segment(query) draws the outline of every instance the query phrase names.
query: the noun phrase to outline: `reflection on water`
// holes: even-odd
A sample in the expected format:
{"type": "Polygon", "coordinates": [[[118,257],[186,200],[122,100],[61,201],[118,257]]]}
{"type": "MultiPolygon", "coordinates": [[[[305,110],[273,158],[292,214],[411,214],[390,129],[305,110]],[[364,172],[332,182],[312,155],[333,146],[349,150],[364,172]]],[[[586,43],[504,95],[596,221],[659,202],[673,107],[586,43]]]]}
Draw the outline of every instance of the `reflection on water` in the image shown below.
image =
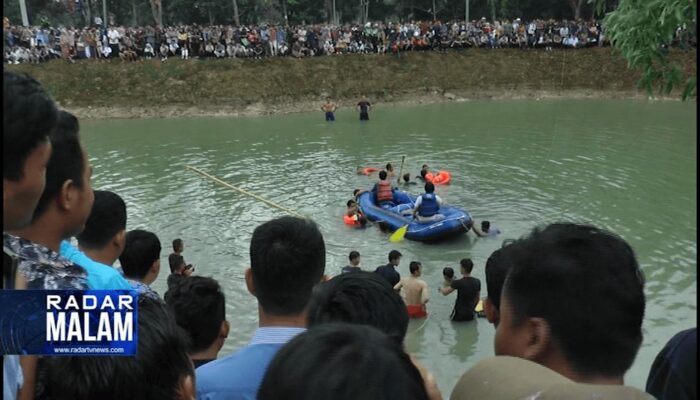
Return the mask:
{"type": "MultiPolygon", "coordinates": [[[[186,240],[186,259],[197,267],[196,273],[216,277],[225,288],[231,331],[223,355],[246,343],[257,324],[256,302],[244,287],[243,272],[248,265],[248,243],[255,226],[281,214],[278,210],[210,181],[184,167],[189,164],[315,219],[328,242],[327,273],[337,275],[351,249],[362,252],[362,268],[371,269],[386,262],[386,254],[395,247],[405,254],[399,271],[406,275],[411,259],[424,263],[424,278],[431,287],[430,320],[411,322],[405,345],[434,373],[446,398],[460,374],[479,359],[493,354],[494,328],[485,320],[459,324],[447,320],[455,297],[437,294],[443,266],[457,267],[460,258],[471,257],[475,263],[474,275],[483,281],[484,260],[507,238],[517,238],[537,224],[561,220],[593,223],[622,235],[635,248],[648,280],[644,345],[626,381],[641,388],[654,356],[675,332],[696,325],[696,158],[695,113],[693,105],[673,102],[587,101],[492,101],[407,108],[376,108],[369,123],[358,123],[352,111],[340,112],[335,124],[325,124],[317,113],[263,118],[218,119],[124,120],[84,122],[82,134],[95,169],[94,186],[119,192],[128,203],[128,229],[143,228],[156,232],[162,240],[164,263],[174,237],[186,240]],[[437,189],[445,201],[468,209],[478,221],[487,219],[504,232],[499,238],[476,239],[471,235],[443,245],[428,245],[407,241],[392,245],[376,227],[353,231],[343,224],[341,216],[354,188],[368,187],[373,180],[354,174],[357,166],[382,166],[390,160],[398,170],[402,156],[407,156],[402,170],[416,176],[422,164],[452,172],[452,185],[437,189]]],[[[166,277],[163,273],[153,286],[164,294],[166,277]]]]}

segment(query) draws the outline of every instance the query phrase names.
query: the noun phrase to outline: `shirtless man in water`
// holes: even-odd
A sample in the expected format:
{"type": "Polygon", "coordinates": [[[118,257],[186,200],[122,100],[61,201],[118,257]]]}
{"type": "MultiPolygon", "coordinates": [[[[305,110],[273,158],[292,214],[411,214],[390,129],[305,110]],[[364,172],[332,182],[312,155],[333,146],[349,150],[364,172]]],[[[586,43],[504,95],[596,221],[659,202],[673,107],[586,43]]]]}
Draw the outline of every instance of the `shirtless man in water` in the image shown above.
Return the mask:
{"type": "Polygon", "coordinates": [[[410,276],[402,279],[394,287],[395,290],[399,290],[403,287],[405,296],[404,299],[406,303],[408,314],[410,318],[425,318],[427,315],[426,304],[429,300],[427,283],[420,279],[422,266],[420,262],[412,261],[409,266],[410,272],[410,276]]]}
{"type": "Polygon", "coordinates": [[[334,112],[335,112],[337,108],[336,104],[332,102],[330,97],[326,97],[326,102],[321,108],[325,113],[326,122],[327,121],[335,121],[334,112]]]}

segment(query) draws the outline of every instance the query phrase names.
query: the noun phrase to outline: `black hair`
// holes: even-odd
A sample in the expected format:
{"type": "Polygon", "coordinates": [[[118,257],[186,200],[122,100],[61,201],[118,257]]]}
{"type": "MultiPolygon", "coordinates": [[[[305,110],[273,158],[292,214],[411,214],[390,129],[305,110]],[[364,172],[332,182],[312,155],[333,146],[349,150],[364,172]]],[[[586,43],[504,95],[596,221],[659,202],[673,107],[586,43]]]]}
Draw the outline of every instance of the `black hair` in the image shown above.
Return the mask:
{"type": "MultiPolygon", "coordinates": [[[[503,257],[503,247],[493,252],[487,260],[484,269],[487,291],[487,296],[493,305],[500,310],[500,303],[502,290],[508,273],[511,267],[511,264],[507,258],[503,257]]],[[[508,245],[508,242],[504,242],[504,247],[508,245]]]]}
{"type": "Polygon", "coordinates": [[[49,203],[59,194],[64,183],[68,180],[72,180],[77,187],[82,188],[84,167],[86,168],[83,151],[79,138],[79,124],[77,118],[68,112],[60,111],[56,125],[50,136],[52,147],[51,155],[46,168],[46,185],[34,212],[34,220],[42,215],[48,208],[49,203]]]}
{"type": "Polygon", "coordinates": [[[84,229],[77,237],[80,246],[89,249],[98,249],[102,248],[108,244],[116,234],[126,229],[127,219],[126,205],[124,201],[120,196],[113,192],[100,190],[94,191],[94,203],[84,229]]]}
{"type": "Polygon", "coordinates": [[[387,172],[383,170],[379,172],[379,179],[381,180],[385,180],[387,177],[387,172]]]}
{"type": "Polygon", "coordinates": [[[189,376],[194,377],[193,365],[187,353],[187,344],[186,339],[176,324],[175,319],[164,303],[141,295],[138,301],[138,324],[133,325],[138,328],[138,349],[135,356],[54,357],[45,358],[47,369],[47,391],[52,399],[61,400],[84,399],[94,399],[117,400],[123,399],[138,400],[171,400],[177,398],[180,385],[184,377],[189,376]]]}
{"type": "Polygon", "coordinates": [[[421,266],[421,263],[417,261],[411,261],[409,265],[409,270],[411,274],[413,274],[419,270],[421,266]]]}
{"type": "Polygon", "coordinates": [[[410,180],[410,173],[406,173],[403,175],[403,179],[405,183],[408,183],[410,180]]]}
{"type": "Polygon", "coordinates": [[[325,243],[317,225],[312,220],[286,216],[266,222],[254,230],[250,246],[251,269],[257,300],[265,311],[274,315],[293,315],[302,312],[307,304],[314,286],[320,282],[325,270],[325,243]]]}
{"type": "Polygon", "coordinates": [[[325,324],[314,327],[297,336],[285,345],[273,359],[261,384],[257,399],[262,400],[290,400],[294,399],[317,400],[325,399],[346,400],[387,400],[391,399],[414,400],[427,400],[428,396],[420,373],[402,347],[375,328],[369,326],[345,324],[325,324]]]}
{"type": "Polygon", "coordinates": [[[449,278],[453,278],[454,276],[454,272],[453,268],[449,267],[445,267],[442,272],[445,277],[449,278]]]}
{"type": "Polygon", "coordinates": [[[460,264],[461,268],[465,270],[467,273],[471,273],[474,265],[472,260],[467,258],[460,260],[460,264]]]}
{"type": "Polygon", "coordinates": [[[208,349],[214,342],[218,338],[222,323],[225,319],[225,297],[218,282],[211,277],[195,276],[184,279],[180,279],[168,289],[163,298],[174,314],[177,324],[186,332],[189,339],[189,353],[193,354],[208,349]]]}
{"type": "Polygon", "coordinates": [[[576,372],[583,375],[621,376],[631,367],[642,341],[642,325],[645,309],[644,279],[632,248],[620,237],[592,226],[558,222],[541,229],[535,228],[530,235],[504,248],[503,255],[513,264],[503,287],[503,299],[507,299],[513,311],[515,326],[528,318],[535,317],[545,319],[551,328],[551,334],[576,372]]]}
{"type": "Polygon", "coordinates": [[[183,243],[182,239],[178,238],[177,238],[172,241],[172,247],[174,252],[181,251],[181,250],[183,247],[183,243]]]}
{"type": "Polygon", "coordinates": [[[349,261],[353,261],[353,260],[358,258],[360,257],[360,253],[356,251],[351,251],[349,254],[349,261]]]}
{"type": "Polygon", "coordinates": [[[391,262],[396,259],[402,257],[402,254],[397,250],[391,250],[388,255],[388,259],[390,263],[391,262]]]}
{"type": "Polygon", "coordinates": [[[393,167],[391,163],[387,163],[385,167],[386,170],[389,171],[393,171],[393,167]]]}
{"type": "Polygon", "coordinates": [[[427,182],[424,187],[426,193],[433,193],[435,189],[435,187],[433,183],[431,182],[427,182]]]}
{"type": "Polygon", "coordinates": [[[428,165],[427,164],[423,164],[421,168],[422,170],[426,170],[428,169],[428,165]]]}
{"type": "Polygon", "coordinates": [[[360,191],[360,189],[355,189],[353,192],[353,196],[356,196],[360,191]]]}
{"type": "Polygon", "coordinates": [[[159,239],[155,234],[144,230],[133,230],[126,233],[125,247],[119,258],[125,276],[132,279],[141,280],[147,275],[154,262],[160,258],[161,246],[159,239]]]}
{"type": "Polygon", "coordinates": [[[369,325],[379,329],[399,343],[403,343],[409,320],[405,305],[401,297],[384,278],[374,273],[366,271],[360,271],[350,274],[341,274],[318,286],[309,302],[308,313],[308,323],[310,327],[318,324],[332,322],[342,322],[369,325]]]}
{"type": "Polygon", "coordinates": [[[173,253],[169,255],[168,260],[171,273],[174,273],[178,271],[181,267],[185,266],[185,264],[184,257],[173,253]]]}
{"type": "Polygon", "coordinates": [[[347,201],[346,205],[347,207],[351,207],[352,205],[356,204],[356,201],[351,199],[347,201]]]}
{"type": "Polygon", "coordinates": [[[481,222],[481,227],[482,231],[487,232],[489,231],[490,227],[490,221],[485,220],[481,222]]]}
{"type": "Polygon", "coordinates": [[[58,111],[54,102],[38,81],[28,75],[4,71],[3,120],[3,177],[8,180],[17,181],[22,180],[25,161],[38,145],[48,140],[49,135],[53,129],[58,117],[58,111]]]}

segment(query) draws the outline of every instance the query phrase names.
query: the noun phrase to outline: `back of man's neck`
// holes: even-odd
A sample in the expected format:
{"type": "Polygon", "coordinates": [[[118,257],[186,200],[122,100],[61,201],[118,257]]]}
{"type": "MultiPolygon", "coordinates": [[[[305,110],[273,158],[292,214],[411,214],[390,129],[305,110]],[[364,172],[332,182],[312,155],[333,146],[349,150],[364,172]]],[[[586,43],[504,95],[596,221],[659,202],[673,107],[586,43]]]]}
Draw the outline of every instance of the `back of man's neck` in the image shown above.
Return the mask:
{"type": "Polygon", "coordinates": [[[259,327],[291,327],[306,328],[307,324],[307,318],[305,313],[290,315],[273,315],[266,313],[259,307],[259,327]]]}
{"type": "Polygon", "coordinates": [[[28,227],[20,230],[10,231],[11,234],[23,238],[32,242],[43,246],[57,253],[60,251],[60,244],[63,239],[52,230],[49,225],[46,225],[42,223],[35,223],[28,227]],[[41,226],[44,228],[39,228],[41,226]]]}
{"type": "Polygon", "coordinates": [[[116,261],[116,258],[110,257],[107,252],[99,249],[86,249],[79,245],[79,249],[84,252],[87,257],[94,261],[110,266],[116,261]]]}

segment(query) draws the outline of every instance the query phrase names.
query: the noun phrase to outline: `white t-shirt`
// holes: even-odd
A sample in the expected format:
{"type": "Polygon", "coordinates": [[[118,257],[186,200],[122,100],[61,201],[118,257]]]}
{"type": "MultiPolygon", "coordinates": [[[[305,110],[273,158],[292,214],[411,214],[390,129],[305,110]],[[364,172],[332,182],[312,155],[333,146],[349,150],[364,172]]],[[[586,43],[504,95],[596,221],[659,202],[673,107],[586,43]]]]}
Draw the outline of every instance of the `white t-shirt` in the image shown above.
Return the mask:
{"type": "Polygon", "coordinates": [[[109,30],[108,34],[109,44],[113,45],[119,43],[119,38],[120,36],[117,30],[113,29],[111,30],[109,30]]]}

